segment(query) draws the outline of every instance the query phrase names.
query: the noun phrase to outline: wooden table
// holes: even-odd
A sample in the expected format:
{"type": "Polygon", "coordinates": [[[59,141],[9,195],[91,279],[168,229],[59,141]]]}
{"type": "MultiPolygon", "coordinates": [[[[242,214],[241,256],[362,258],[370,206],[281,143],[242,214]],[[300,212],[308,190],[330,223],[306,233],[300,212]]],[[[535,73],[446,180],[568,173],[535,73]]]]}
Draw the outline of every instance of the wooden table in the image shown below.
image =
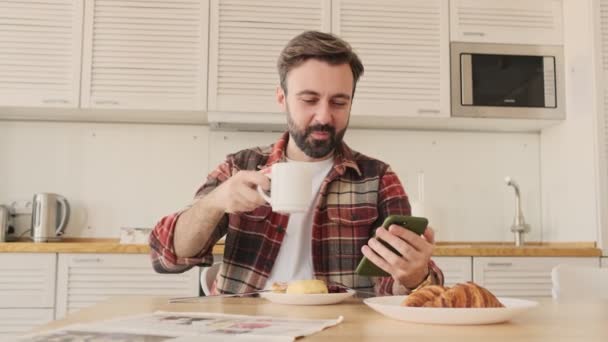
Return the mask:
{"type": "Polygon", "coordinates": [[[46,324],[41,330],[63,327],[69,324],[87,322],[132,314],[152,312],[157,310],[189,312],[209,312],[303,318],[335,319],[342,314],[344,321],[340,324],[304,339],[308,341],[371,341],[376,342],[389,340],[400,341],[415,341],[468,342],[478,340],[493,342],[504,342],[532,341],[555,342],[567,341],[604,342],[608,341],[608,301],[602,301],[571,303],[557,303],[548,298],[539,299],[540,305],[507,323],[490,325],[468,326],[424,325],[391,320],[374,311],[363,303],[361,299],[351,299],[341,304],[324,306],[292,306],[273,304],[261,298],[229,298],[208,300],[204,302],[181,304],[168,304],[166,297],[115,297],[107,301],[69,315],[65,319],[46,324]]]}

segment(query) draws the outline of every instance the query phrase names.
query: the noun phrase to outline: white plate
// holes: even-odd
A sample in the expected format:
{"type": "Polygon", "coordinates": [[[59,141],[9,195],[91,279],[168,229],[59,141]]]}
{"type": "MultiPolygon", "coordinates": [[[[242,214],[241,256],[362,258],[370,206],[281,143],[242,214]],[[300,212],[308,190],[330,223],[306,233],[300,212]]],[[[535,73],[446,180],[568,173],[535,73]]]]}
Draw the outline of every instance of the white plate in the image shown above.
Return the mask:
{"type": "Polygon", "coordinates": [[[498,323],[506,321],[525,311],[538,305],[537,302],[521,299],[498,297],[499,301],[506,307],[500,308],[442,308],[410,307],[400,306],[406,296],[387,296],[385,297],[376,297],[365,299],[363,302],[373,309],[386,316],[394,319],[418,323],[460,325],[487,324],[498,323]]]}
{"type": "Polygon", "coordinates": [[[335,304],[341,302],[354,295],[356,292],[352,290],[348,290],[344,293],[313,294],[290,294],[271,292],[260,293],[260,296],[274,303],[294,305],[320,305],[335,304]]]}

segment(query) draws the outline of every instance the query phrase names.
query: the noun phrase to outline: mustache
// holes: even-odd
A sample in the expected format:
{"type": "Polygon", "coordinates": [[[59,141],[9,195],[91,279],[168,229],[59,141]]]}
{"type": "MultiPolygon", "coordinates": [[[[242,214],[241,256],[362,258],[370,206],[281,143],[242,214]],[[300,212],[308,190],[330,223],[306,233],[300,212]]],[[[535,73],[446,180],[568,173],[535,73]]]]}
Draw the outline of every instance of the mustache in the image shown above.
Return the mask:
{"type": "Polygon", "coordinates": [[[308,137],[311,133],[316,132],[327,132],[331,133],[332,136],[334,136],[336,132],[335,127],[332,126],[328,124],[323,124],[325,125],[317,124],[319,125],[315,125],[307,127],[305,132],[305,136],[308,137]]]}

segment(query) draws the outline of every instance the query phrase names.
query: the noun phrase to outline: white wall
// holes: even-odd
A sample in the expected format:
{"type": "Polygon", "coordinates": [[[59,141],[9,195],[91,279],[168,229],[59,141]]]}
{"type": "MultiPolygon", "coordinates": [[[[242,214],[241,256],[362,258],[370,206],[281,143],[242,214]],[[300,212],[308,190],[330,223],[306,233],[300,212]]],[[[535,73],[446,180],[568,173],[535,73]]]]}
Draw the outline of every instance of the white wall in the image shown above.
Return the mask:
{"type": "MultiPolygon", "coordinates": [[[[74,236],[117,237],[121,226],[153,226],[159,218],[187,204],[211,167],[220,162],[226,154],[248,146],[272,143],[279,133],[211,132],[203,126],[22,122],[0,122],[0,203],[8,204],[16,200],[28,200],[36,192],[55,192],[65,195],[76,209],[66,234],[74,236]]],[[[410,197],[418,197],[417,173],[423,171],[425,175],[426,214],[438,231],[438,240],[465,241],[510,241],[513,237],[509,231],[514,211],[512,190],[502,182],[505,174],[513,177],[521,184],[525,216],[533,228],[528,240],[541,240],[540,219],[539,136],[535,134],[479,133],[420,131],[350,130],[345,137],[352,148],[389,162],[400,176],[410,197]]],[[[19,232],[27,228],[29,217],[21,217],[19,232]]]]}
{"type": "MultiPolygon", "coordinates": [[[[206,176],[208,155],[207,126],[170,126],[118,124],[62,123],[36,122],[0,122],[0,203],[8,204],[18,200],[30,200],[35,192],[54,192],[64,195],[72,205],[73,214],[65,235],[105,237],[119,236],[119,228],[123,226],[152,226],[161,215],[178,209],[190,200],[200,180],[206,176]]],[[[29,217],[19,217],[19,232],[29,225],[29,217]]]]}
{"type": "Polygon", "coordinates": [[[541,132],[541,166],[543,222],[543,235],[546,239],[554,241],[597,241],[599,229],[598,216],[598,190],[597,159],[598,158],[595,119],[596,111],[594,57],[593,14],[590,0],[564,0],[564,26],[566,101],[567,120],[561,124],[541,132]]]}

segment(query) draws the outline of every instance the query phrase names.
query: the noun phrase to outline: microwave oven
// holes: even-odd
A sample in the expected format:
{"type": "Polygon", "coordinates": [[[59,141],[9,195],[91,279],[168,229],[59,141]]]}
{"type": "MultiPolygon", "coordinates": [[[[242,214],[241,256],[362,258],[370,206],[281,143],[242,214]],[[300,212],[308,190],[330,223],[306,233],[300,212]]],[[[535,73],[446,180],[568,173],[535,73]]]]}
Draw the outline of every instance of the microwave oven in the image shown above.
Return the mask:
{"type": "Polygon", "coordinates": [[[528,119],[565,119],[565,95],[563,73],[563,48],[559,46],[471,43],[453,42],[450,47],[451,65],[451,90],[452,116],[461,117],[513,118],[528,119]]]}

